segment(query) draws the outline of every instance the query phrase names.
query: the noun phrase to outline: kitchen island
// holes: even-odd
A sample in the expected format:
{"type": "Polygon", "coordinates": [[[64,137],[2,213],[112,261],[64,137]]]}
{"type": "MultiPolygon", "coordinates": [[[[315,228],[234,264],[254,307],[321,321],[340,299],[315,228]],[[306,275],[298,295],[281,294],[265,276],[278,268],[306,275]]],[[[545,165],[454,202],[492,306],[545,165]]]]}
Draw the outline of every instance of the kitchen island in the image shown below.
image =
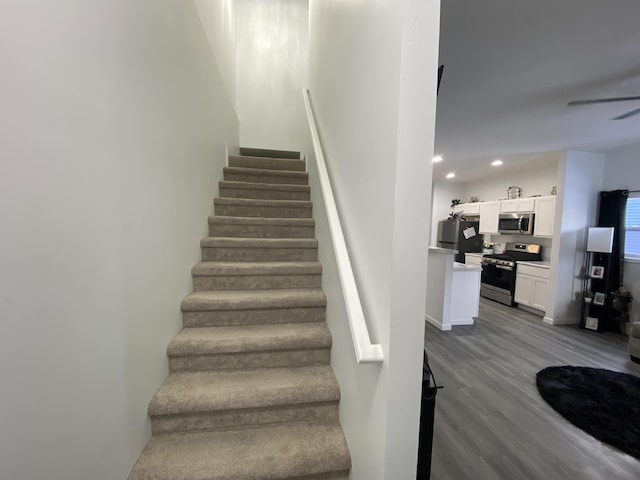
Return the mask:
{"type": "Polygon", "coordinates": [[[481,268],[477,266],[467,265],[453,261],[458,251],[436,247],[428,247],[428,264],[426,302],[425,319],[441,330],[451,330],[452,326],[459,325],[472,325],[478,314],[481,268]]]}

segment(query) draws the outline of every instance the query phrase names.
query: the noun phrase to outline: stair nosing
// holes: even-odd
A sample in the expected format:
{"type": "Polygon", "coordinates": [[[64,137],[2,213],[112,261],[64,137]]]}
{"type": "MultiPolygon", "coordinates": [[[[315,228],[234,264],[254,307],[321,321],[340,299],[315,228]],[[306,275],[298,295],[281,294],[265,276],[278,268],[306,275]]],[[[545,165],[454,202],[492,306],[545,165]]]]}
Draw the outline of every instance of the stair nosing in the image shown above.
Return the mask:
{"type": "Polygon", "coordinates": [[[192,267],[191,274],[195,277],[224,276],[251,276],[274,275],[309,275],[314,274],[319,276],[322,272],[322,267],[320,262],[304,261],[297,262],[293,261],[289,262],[241,262],[219,261],[204,261],[198,263],[192,267]],[[208,273],[214,271],[219,273],[208,273]]]}
{"type": "Polygon", "coordinates": [[[203,237],[200,242],[201,248],[250,248],[273,249],[285,249],[289,248],[308,249],[318,249],[318,243],[316,238],[263,238],[241,237],[203,237]]]}
{"type": "Polygon", "coordinates": [[[254,199],[238,197],[214,197],[214,205],[221,205],[244,206],[284,208],[299,208],[312,209],[312,202],[307,200],[295,200],[273,199],[254,199]]]}
{"type": "Polygon", "coordinates": [[[252,217],[234,216],[212,215],[208,217],[208,223],[211,225],[215,224],[250,225],[292,226],[307,227],[315,227],[315,221],[313,218],[281,217],[252,217]]]}
{"type": "Polygon", "coordinates": [[[262,169],[243,167],[224,167],[223,173],[240,173],[257,175],[291,177],[308,178],[308,172],[293,171],[287,170],[280,170],[262,169]]]}
{"type": "Polygon", "coordinates": [[[185,327],[170,341],[167,347],[167,357],[221,356],[232,354],[252,354],[262,352],[300,351],[322,349],[329,349],[332,344],[332,338],[326,322],[310,322],[304,323],[264,324],[237,326],[197,327],[185,327]],[[239,341],[243,334],[246,338],[247,342],[239,341]],[[226,345],[220,344],[227,341],[226,345]]]}
{"type": "Polygon", "coordinates": [[[288,184],[249,182],[226,180],[221,180],[219,183],[219,187],[228,188],[261,190],[271,190],[288,191],[310,193],[310,185],[288,184]]]}
{"type": "Polygon", "coordinates": [[[340,398],[340,390],[330,365],[313,366],[265,368],[256,368],[230,371],[224,370],[171,372],[148,404],[148,412],[150,416],[183,414],[276,407],[280,406],[338,402],[340,398]],[[195,391],[188,386],[195,380],[202,389],[195,391]],[[254,385],[252,391],[247,390],[246,385],[254,385]],[[182,401],[175,400],[177,395],[182,395],[182,401]],[[253,397],[256,391],[260,391],[260,396],[253,397]],[[218,388],[206,388],[214,385],[218,388]]]}

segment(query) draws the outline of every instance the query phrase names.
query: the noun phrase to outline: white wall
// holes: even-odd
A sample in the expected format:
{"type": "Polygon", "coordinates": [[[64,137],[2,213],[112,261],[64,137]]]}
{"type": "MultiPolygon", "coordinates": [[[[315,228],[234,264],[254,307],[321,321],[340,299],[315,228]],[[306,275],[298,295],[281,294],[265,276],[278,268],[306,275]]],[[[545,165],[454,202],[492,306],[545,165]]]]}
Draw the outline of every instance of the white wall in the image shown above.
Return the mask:
{"type": "Polygon", "coordinates": [[[205,233],[224,157],[224,144],[238,144],[237,120],[192,2],[164,0],[116,0],[109,2],[74,0],[3,1],[0,29],[2,75],[0,79],[0,216],[3,230],[0,239],[0,382],[2,386],[0,420],[0,479],[105,480],[124,479],[150,434],[146,410],[149,399],[167,375],[166,345],[181,325],[179,302],[191,289],[190,268],[199,258],[199,240],[205,233]]]}
{"type": "MultiPolygon", "coordinates": [[[[604,173],[604,179],[603,190],[608,191],[620,189],[636,190],[640,190],[640,143],[628,145],[606,153],[606,167],[604,173]]],[[[632,294],[634,298],[631,310],[631,316],[633,321],[640,321],[640,263],[632,262],[625,262],[624,267],[624,285],[632,294]]]]}
{"type": "Polygon", "coordinates": [[[463,202],[469,199],[463,195],[465,186],[461,183],[443,180],[433,181],[432,194],[432,208],[430,240],[430,246],[436,246],[437,242],[437,232],[438,222],[448,218],[451,211],[451,201],[454,199],[461,199],[463,202]]]}
{"type": "Polygon", "coordinates": [[[307,82],[309,8],[307,0],[234,0],[236,38],[236,103],[240,126],[240,146],[301,151],[306,133],[305,115],[300,92],[307,82]]]}
{"type": "Polygon", "coordinates": [[[557,176],[558,160],[565,154],[558,152],[552,152],[545,154],[541,154],[540,157],[525,167],[502,174],[499,167],[488,167],[494,170],[491,176],[480,180],[464,183],[464,189],[463,202],[468,201],[469,197],[476,196],[481,201],[488,201],[502,199],[506,199],[508,188],[512,186],[517,186],[521,188],[521,196],[526,197],[537,195],[549,195],[553,186],[557,185],[557,176]]]}
{"type": "Polygon", "coordinates": [[[235,107],[236,83],[236,55],[235,26],[233,0],[192,0],[197,10],[220,74],[227,90],[227,94],[235,107]]]}
{"type": "MultiPolygon", "coordinates": [[[[424,321],[424,296],[426,277],[426,251],[430,218],[431,161],[433,152],[439,1],[330,2],[318,0],[310,2],[309,77],[311,97],[353,264],[372,340],[383,345],[385,360],[382,366],[356,366],[353,349],[345,329],[346,316],[330,256],[322,253],[324,285],[329,299],[328,322],[333,334],[332,364],[341,387],[341,422],[348,440],[353,462],[352,479],[415,478],[424,321]]],[[[326,243],[320,222],[317,227],[322,245],[326,243]]]]}
{"type": "Polygon", "coordinates": [[[586,247],[586,233],[588,227],[594,225],[597,211],[598,193],[602,188],[602,181],[604,173],[604,155],[595,153],[572,151],[567,151],[565,159],[561,159],[558,170],[558,190],[550,271],[551,301],[547,309],[544,321],[554,325],[578,323],[582,304],[581,284],[584,267],[584,254],[586,247]]]}

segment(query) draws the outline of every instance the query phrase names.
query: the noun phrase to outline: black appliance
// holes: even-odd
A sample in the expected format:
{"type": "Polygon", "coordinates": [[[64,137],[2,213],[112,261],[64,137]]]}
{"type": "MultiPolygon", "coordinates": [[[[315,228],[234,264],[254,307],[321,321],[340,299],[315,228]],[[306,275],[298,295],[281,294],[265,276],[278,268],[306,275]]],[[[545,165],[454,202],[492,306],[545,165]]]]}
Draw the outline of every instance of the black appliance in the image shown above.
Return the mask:
{"type": "Polygon", "coordinates": [[[482,263],[481,285],[480,296],[494,300],[509,306],[516,306],[514,299],[516,276],[517,261],[542,261],[541,246],[536,244],[508,243],[503,254],[492,254],[483,256],[482,263]]]}
{"type": "Polygon", "coordinates": [[[455,261],[465,263],[465,253],[476,253],[482,251],[483,236],[478,233],[479,229],[479,221],[463,220],[453,219],[455,220],[443,220],[439,222],[437,236],[437,246],[443,248],[459,251],[455,256],[455,261]]]}
{"type": "Polygon", "coordinates": [[[499,214],[498,232],[502,234],[515,234],[532,235],[534,226],[534,214],[532,213],[523,214],[515,213],[511,213],[507,214],[499,214]]]}

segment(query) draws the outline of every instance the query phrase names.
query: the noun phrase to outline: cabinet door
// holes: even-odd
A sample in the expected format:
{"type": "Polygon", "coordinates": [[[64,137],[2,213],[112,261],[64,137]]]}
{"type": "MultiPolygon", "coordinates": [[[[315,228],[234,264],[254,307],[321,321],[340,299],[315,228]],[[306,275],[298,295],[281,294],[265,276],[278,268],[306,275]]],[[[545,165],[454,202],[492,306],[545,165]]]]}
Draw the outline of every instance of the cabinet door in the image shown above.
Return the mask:
{"type": "Polygon", "coordinates": [[[480,203],[480,214],[479,233],[498,234],[498,220],[501,206],[501,202],[497,201],[492,202],[484,202],[480,203]]]}
{"type": "Polygon", "coordinates": [[[546,197],[538,197],[536,204],[536,213],[534,229],[534,236],[539,237],[546,237],[548,238],[553,237],[553,232],[555,209],[555,196],[548,196],[546,197]]]}
{"type": "Polygon", "coordinates": [[[501,213],[514,213],[518,211],[518,203],[517,199],[513,199],[509,200],[505,200],[501,201],[501,213]]]}
{"type": "Polygon", "coordinates": [[[548,280],[540,278],[534,278],[532,284],[531,307],[545,311],[546,309],[548,298],[548,280]]]}
{"type": "Polygon", "coordinates": [[[464,214],[468,215],[479,214],[479,203],[464,203],[457,206],[452,209],[456,211],[462,210],[464,214]]]}
{"type": "Polygon", "coordinates": [[[531,213],[535,211],[535,198],[522,198],[517,200],[517,212],[522,213],[531,213]]]}
{"type": "Polygon", "coordinates": [[[482,262],[482,258],[480,256],[465,254],[465,264],[470,265],[481,267],[482,262]]]}
{"type": "Polygon", "coordinates": [[[533,287],[533,277],[528,275],[516,274],[516,284],[515,288],[514,301],[519,304],[530,306],[532,299],[531,300],[532,295],[531,295],[533,287]]]}

